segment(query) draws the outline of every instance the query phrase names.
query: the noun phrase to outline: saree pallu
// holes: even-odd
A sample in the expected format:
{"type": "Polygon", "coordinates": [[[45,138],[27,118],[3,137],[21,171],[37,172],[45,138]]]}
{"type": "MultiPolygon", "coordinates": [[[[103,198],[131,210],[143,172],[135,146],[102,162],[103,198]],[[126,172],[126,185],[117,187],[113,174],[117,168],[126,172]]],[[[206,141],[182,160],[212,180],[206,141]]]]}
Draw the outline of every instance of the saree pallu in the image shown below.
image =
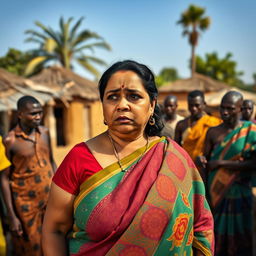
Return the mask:
{"type": "Polygon", "coordinates": [[[71,256],[88,255],[98,256],[103,255],[136,255],[140,256],[147,255],[182,255],[186,256],[193,255],[193,248],[197,248],[205,255],[213,255],[214,242],[213,233],[213,220],[205,196],[204,185],[192,161],[185,151],[174,142],[163,137],[146,146],[139,149],[121,160],[121,165],[126,168],[127,172],[121,172],[117,162],[98,172],[85,181],[80,188],[80,192],[74,202],[74,221],[73,230],[69,237],[69,252],[71,256]]]}
{"type": "Polygon", "coordinates": [[[207,115],[205,115],[199,119],[194,126],[190,127],[190,126],[183,132],[182,137],[182,146],[189,154],[192,159],[195,160],[197,156],[198,156],[203,154],[203,148],[206,135],[207,131],[208,131],[209,127],[217,126],[221,123],[220,119],[216,117],[207,115]]]}
{"type": "MultiPolygon", "coordinates": [[[[252,255],[252,209],[253,205],[252,196],[252,188],[251,184],[252,180],[252,172],[241,172],[238,170],[229,170],[220,168],[209,173],[208,180],[208,186],[210,198],[210,202],[213,210],[215,231],[216,251],[216,255],[226,255],[224,256],[233,255],[252,255]]],[[[255,151],[256,139],[256,125],[249,122],[244,122],[237,128],[226,136],[221,144],[214,149],[210,160],[215,160],[219,159],[230,160],[249,159],[255,151]]]]}

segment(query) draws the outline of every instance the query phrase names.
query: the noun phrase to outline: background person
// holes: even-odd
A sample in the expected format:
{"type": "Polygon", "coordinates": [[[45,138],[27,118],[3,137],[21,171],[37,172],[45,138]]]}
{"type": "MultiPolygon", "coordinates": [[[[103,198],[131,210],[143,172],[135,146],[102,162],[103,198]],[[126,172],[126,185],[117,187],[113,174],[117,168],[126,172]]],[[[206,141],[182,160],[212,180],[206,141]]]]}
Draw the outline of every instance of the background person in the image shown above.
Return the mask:
{"type": "Polygon", "coordinates": [[[244,100],[242,105],[241,118],[242,120],[247,121],[254,121],[255,123],[254,115],[253,117],[254,113],[254,102],[251,100],[244,100]]]}
{"type": "Polygon", "coordinates": [[[15,255],[37,256],[42,255],[41,242],[42,222],[49,193],[51,180],[55,166],[52,155],[50,140],[48,129],[40,125],[43,113],[41,105],[34,97],[28,96],[24,96],[17,102],[18,116],[19,120],[17,126],[12,130],[8,134],[4,141],[7,155],[12,164],[11,166],[1,172],[1,182],[4,200],[6,205],[8,215],[10,222],[10,230],[12,234],[13,244],[15,255]]]}
{"type": "Polygon", "coordinates": [[[190,113],[190,116],[178,122],[176,127],[175,134],[175,141],[185,149],[189,154],[191,158],[195,161],[198,155],[202,155],[203,151],[204,142],[207,130],[211,127],[220,124],[221,120],[216,117],[207,115],[205,112],[205,107],[206,105],[203,92],[198,90],[194,90],[189,93],[187,98],[188,104],[188,109],[190,113]]]}
{"type": "Polygon", "coordinates": [[[191,254],[193,249],[195,255],[213,255],[213,227],[212,216],[204,196],[204,186],[199,174],[189,156],[175,142],[163,137],[158,137],[162,128],[161,120],[156,102],[157,96],[157,90],[153,74],[146,66],[133,61],[116,62],[103,74],[99,83],[99,90],[103,108],[104,122],[107,126],[108,130],[84,143],[77,144],[68,154],[58,169],[53,179],[52,187],[43,227],[43,247],[45,256],[64,255],[69,251],[69,255],[126,255],[130,254],[145,255],[191,254]],[[72,232],[68,233],[71,228],[72,232]]]}
{"type": "Polygon", "coordinates": [[[163,123],[164,121],[164,127],[161,132],[162,137],[163,136],[166,136],[171,138],[174,139],[176,125],[178,122],[179,121],[184,119],[185,118],[181,116],[176,113],[176,110],[178,106],[177,101],[177,97],[173,95],[168,95],[165,99],[163,104],[164,106],[163,111],[164,109],[163,123]]]}
{"type": "Polygon", "coordinates": [[[246,121],[244,122],[240,121],[240,117],[243,98],[239,92],[234,91],[230,91],[223,96],[220,107],[220,113],[223,123],[215,127],[209,128],[206,136],[204,154],[205,158],[201,157],[202,163],[206,164],[207,169],[207,185],[210,203],[213,211],[216,243],[216,256],[228,255],[240,255],[247,256],[252,255],[252,211],[253,207],[252,194],[252,175],[255,171],[256,159],[256,125],[251,122],[246,121]]]}

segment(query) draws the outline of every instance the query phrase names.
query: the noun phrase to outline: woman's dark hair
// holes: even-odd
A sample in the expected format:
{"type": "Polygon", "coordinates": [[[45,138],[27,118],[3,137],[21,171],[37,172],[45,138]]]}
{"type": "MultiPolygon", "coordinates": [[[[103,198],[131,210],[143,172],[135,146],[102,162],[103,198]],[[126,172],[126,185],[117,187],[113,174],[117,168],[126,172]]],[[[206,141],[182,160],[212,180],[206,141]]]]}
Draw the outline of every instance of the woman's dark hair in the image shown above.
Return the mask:
{"type": "MultiPolygon", "coordinates": [[[[115,73],[122,70],[132,71],[136,73],[141,79],[143,85],[149,96],[151,103],[155,100],[157,100],[158,92],[155,82],[154,74],[152,72],[147,66],[131,60],[126,60],[124,61],[116,62],[109,68],[104,72],[99,82],[99,88],[100,98],[102,102],[103,100],[104,93],[108,82],[111,76],[115,73]]],[[[153,115],[153,117],[155,120],[155,125],[150,125],[149,123],[146,125],[145,132],[148,136],[152,136],[159,135],[163,127],[163,123],[161,117],[161,112],[159,106],[156,104],[153,115]]]]}

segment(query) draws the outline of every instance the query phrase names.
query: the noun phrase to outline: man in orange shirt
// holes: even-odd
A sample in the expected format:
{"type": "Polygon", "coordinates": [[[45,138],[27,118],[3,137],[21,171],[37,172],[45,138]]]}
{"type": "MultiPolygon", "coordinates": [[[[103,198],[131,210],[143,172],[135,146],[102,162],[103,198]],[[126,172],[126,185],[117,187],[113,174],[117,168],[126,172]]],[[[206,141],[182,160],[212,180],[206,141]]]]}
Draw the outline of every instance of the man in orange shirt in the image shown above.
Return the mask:
{"type": "Polygon", "coordinates": [[[198,90],[194,90],[189,93],[187,98],[188,102],[188,108],[190,112],[190,116],[178,122],[176,127],[175,134],[175,141],[183,147],[189,154],[194,161],[198,155],[202,155],[203,151],[204,142],[207,131],[209,127],[220,125],[221,121],[219,118],[207,115],[204,110],[206,105],[203,92],[198,90]]]}

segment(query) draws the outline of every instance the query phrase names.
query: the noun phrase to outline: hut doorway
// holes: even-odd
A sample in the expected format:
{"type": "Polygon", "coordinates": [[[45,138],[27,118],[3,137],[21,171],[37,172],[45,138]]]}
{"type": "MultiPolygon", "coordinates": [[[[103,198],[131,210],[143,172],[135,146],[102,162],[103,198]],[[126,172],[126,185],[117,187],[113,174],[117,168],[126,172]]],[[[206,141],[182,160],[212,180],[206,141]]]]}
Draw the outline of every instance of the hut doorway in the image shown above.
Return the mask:
{"type": "Polygon", "coordinates": [[[54,108],[54,114],[56,122],[56,132],[57,146],[64,146],[66,145],[65,130],[65,111],[64,106],[58,105],[57,104],[54,108]]]}

